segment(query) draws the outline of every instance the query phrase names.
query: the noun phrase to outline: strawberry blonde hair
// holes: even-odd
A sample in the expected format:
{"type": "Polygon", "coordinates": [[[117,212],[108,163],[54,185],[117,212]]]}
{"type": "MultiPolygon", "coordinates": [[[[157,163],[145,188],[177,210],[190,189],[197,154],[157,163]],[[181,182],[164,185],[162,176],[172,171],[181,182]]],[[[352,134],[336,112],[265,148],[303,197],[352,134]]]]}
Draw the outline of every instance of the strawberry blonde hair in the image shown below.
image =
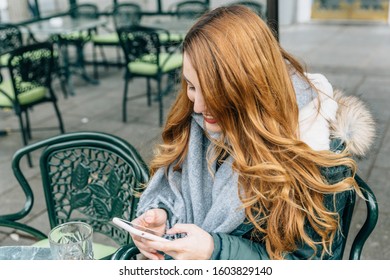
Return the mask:
{"type": "MultiPolygon", "coordinates": [[[[315,151],[299,139],[298,108],[289,70],[294,69],[304,79],[303,68],[297,61],[281,48],[268,27],[254,12],[242,6],[231,6],[218,8],[202,16],[189,31],[183,43],[183,50],[188,56],[198,76],[207,109],[218,121],[224,140],[213,140],[218,153],[225,153],[234,158],[233,168],[239,175],[239,195],[248,220],[254,225],[253,240],[264,243],[271,259],[283,259],[285,254],[294,251],[303,242],[310,246],[316,252],[317,245],[322,245],[322,253],[332,254],[332,243],[339,227],[339,216],[324,206],[324,194],[340,192],[358,187],[351,176],[330,186],[321,175],[319,166],[329,167],[339,165],[346,165],[355,172],[355,162],[345,154],[335,154],[328,151],[315,151]],[[319,237],[321,241],[313,240],[304,229],[306,224],[310,225],[319,237]]],[[[182,87],[171,109],[162,135],[163,143],[158,146],[156,155],[151,164],[152,175],[158,168],[173,164],[178,171],[187,153],[193,104],[186,95],[186,83],[182,78],[182,87]]]]}

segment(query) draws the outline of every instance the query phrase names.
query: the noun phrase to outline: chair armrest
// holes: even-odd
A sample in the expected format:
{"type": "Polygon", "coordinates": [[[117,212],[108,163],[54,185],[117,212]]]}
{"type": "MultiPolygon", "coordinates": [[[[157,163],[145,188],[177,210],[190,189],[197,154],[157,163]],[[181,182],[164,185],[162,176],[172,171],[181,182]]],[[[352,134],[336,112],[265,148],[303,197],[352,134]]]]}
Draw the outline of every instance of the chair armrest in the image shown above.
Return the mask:
{"type": "Polygon", "coordinates": [[[111,260],[125,260],[136,259],[136,255],[140,253],[139,249],[132,243],[130,244],[128,244],[121,247],[111,256],[111,260]]]}
{"type": "Polygon", "coordinates": [[[162,69],[169,60],[172,55],[176,53],[180,53],[181,49],[181,44],[177,44],[179,45],[173,45],[171,48],[167,49],[166,53],[169,55],[167,57],[161,64],[160,66],[162,69]]]}
{"type": "Polygon", "coordinates": [[[3,216],[0,216],[0,227],[13,228],[11,229],[22,231],[34,237],[38,240],[46,239],[47,237],[47,235],[42,232],[41,231],[30,226],[25,224],[20,223],[15,221],[4,219],[3,220],[3,216]]]}
{"type": "Polygon", "coordinates": [[[363,247],[370,234],[371,234],[375,227],[378,219],[378,215],[379,211],[378,208],[378,204],[375,195],[371,189],[360,177],[356,175],[355,178],[356,181],[360,187],[365,199],[365,201],[367,208],[367,216],[365,221],[363,225],[356,236],[351,247],[349,259],[352,260],[359,260],[362,252],[363,247]]]}

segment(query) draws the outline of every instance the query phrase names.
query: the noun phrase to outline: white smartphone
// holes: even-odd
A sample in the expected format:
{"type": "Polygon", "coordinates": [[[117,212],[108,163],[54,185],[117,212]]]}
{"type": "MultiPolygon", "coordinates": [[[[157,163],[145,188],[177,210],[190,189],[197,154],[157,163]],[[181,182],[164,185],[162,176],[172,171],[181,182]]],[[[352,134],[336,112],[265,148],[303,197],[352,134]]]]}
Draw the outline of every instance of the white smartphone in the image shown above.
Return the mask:
{"type": "Polygon", "coordinates": [[[131,233],[144,238],[155,241],[169,242],[171,240],[163,238],[163,237],[157,232],[147,228],[130,222],[117,217],[116,217],[112,219],[113,223],[131,233]]]}

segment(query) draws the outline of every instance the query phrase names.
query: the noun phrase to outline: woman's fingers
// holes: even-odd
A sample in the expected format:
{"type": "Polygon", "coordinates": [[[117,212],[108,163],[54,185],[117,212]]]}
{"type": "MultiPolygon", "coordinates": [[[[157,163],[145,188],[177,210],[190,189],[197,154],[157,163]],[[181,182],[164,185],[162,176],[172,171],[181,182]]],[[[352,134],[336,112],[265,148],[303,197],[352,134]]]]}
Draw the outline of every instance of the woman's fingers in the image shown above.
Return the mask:
{"type": "Polygon", "coordinates": [[[161,254],[155,253],[155,254],[147,252],[147,251],[140,250],[141,254],[142,254],[147,258],[151,260],[163,260],[164,258],[161,254]]]}
{"type": "Polygon", "coordinates": [[[143,255],[149,259],[155,260],[164,259],[164,256],[160,254],[154,249],[144,244],[143,240],[143,238],[141,242],[134,242],[137,247],[143,255]]]}
{"type": "Polygon", "coordinates": [[[167,215],[165,210],[161,209],[152,209],[147,211],[142,215],[143,217],[143,219],[146,224],[147,227],[159,227],[165,224],[167,219],[167,215]]]}
{"type": "Polygon", "coordinates": [[[171,229],[167,230],[166,234],[171,234],[186,233],[188,234],[194,227],[194,225],[190,224],[175,224],[171,229]]]}
{"type": "Polygon", "coordinates": [[[147,247],[151,248],[157,251],[166,252],[175,251],[179,251],[182,249],[182,245],[180,244],[179,240],[170,241],[166,242],[156,241],[149,240],[145,240],[144,243],[147,247]]]}

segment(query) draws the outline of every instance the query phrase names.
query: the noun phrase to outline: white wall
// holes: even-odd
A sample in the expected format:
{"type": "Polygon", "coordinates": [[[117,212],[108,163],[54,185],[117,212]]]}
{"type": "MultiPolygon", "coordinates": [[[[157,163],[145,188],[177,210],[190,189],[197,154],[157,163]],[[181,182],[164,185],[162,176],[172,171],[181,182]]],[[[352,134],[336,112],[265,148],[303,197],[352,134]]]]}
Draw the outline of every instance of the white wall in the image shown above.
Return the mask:
{"type": "Polygon", "coordinates": [[[296,20],[298,23],[302,23],[309,22],[311,19],[311,12],[312,0],[297,0],[297,10],[296,20]]]}
{"type": "Polygon", "coordinates": [[[279,25],[288,25],[296,22],[296,16],[297,0],[279,0],[278,13],[279,11],[279,25]]]}
{"type": "Polygon", "coordinates": [[[8,11],[8,4],[7,0],[0,0],[0,20],[4,22],[7,22],[9,20],[8,11]]]}

